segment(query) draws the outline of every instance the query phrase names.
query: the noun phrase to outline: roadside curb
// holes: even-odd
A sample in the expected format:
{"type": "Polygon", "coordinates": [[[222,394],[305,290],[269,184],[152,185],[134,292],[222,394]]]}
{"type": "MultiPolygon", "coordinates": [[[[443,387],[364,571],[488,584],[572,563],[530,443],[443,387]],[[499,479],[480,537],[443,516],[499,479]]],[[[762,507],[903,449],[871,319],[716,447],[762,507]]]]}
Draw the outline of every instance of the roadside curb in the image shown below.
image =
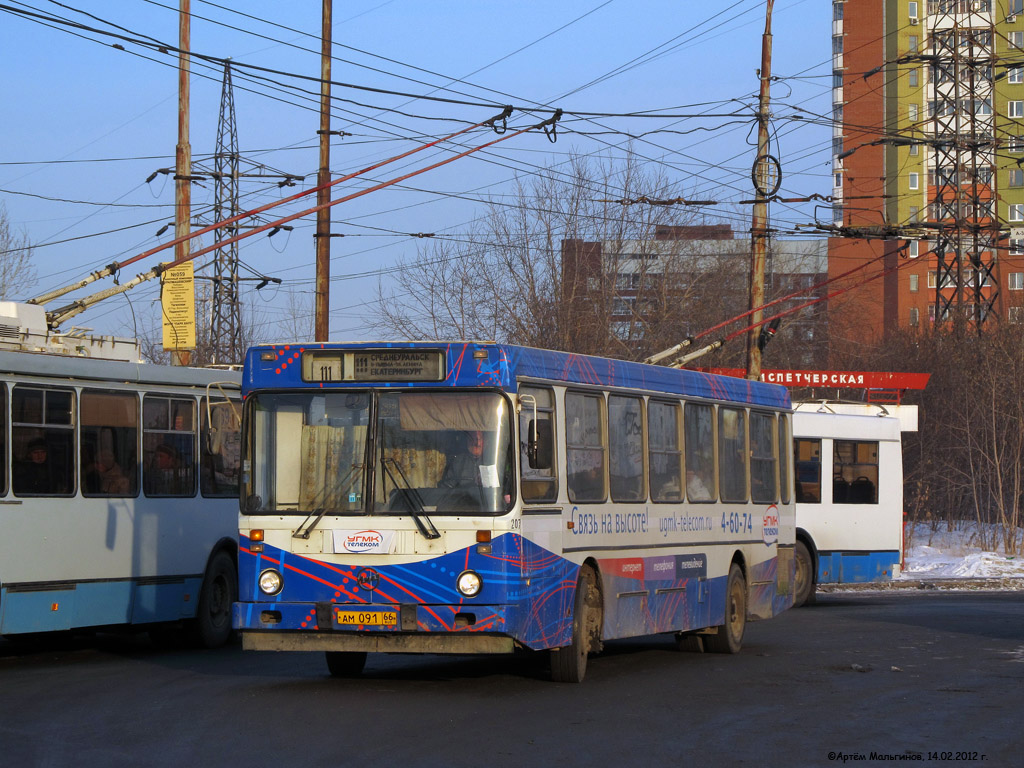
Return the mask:
{"type": "Polygon", "coordinates": [[[1024,577],[999,577],[997,578],[947,578],[925,579],[902,579],[884,582],[848,584],[825,584],[817,586],[817,593],[824,593],[932,590],[951,591],[1024,591],[1024,577]]]}

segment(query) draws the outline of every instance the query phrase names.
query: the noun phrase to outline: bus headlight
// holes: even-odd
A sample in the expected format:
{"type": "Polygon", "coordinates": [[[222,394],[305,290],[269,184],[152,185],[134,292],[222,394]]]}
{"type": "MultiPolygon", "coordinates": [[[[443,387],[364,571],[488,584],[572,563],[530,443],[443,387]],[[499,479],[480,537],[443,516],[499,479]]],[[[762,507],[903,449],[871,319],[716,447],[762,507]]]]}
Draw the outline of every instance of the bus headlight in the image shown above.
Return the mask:
{"type": "Polygon", "coordinates": [[[261,591],[268,595],[275,595],[279,593],[283,586],[283,579],[281,575],[277,570],[269,569],[262,572],[259,576],[258,582],[261,591]]]}
{"type": "Polygon", "coordinates": [[[476,572],[468,570],[460,574],[457,579],[457,588],[460,593],[468,597],[472,597],[478,594],[482,587],[482,579],[476,572]]]}

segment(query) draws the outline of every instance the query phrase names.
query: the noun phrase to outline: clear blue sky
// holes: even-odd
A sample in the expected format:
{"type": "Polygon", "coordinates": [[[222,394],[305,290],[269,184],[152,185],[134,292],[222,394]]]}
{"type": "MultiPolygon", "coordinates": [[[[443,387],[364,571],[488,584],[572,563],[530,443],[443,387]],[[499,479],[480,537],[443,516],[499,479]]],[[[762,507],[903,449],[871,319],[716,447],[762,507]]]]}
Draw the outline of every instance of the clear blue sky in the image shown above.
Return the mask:
{"type": "MultiPolygon", "coordinates": [[[[335,81],[485,104],[548,105],[581,112],[628,113],[646,110],[744,112],[756,104],[764,0],[704,3],[682,0],[514,0],[504,3],[457,0],[334,0],[335,81]]],[[[0,197],[13,224],[36,242],[37,294],[170,239],[173,228],[158,239],[155,233],[173,217],[174,184],[164,174],[147,184],[151,172],[173,166],[177,124],[176,56],[84,30],[40,23],[0,10],[0,64],[3,68],[5,117],[0,128],[0,197]]],[[[484,205],[449,197],[500,195],[512,176],[564,160],[568,152],[614,151],[627,141],[624,135],[585,136],[571,132],[665,130],[633,145],[641,155],[663,162],[691,196],[728,201],[751,197],[752,123],[723,126],[728,120],[599,118],[598,123],[566,120],[556,145],[536,133],[500,144],[487,159],[468,158],[408,182],[416,190],[392,188],[334,208],[332,231],[347,235],[332,241],[331,339],[366,338],[365,303],[373,294],[381,271],[424,242],[394,232],[466,233],[484,205]],[[684,133],[700,125],[717,130],[684,133]]],[[[830,128],[809,118],[830,112],[830,5],[820,0],[775,0],[773,110],[786,194],[830,193],[830,128]]],[[[319,75],[320,1],[192,0],[194,52],[314,78],[319,75]]],[[[239,144],[245,159],[305,177],[304,188],[313,186],[317,164],[317,83],[238,69],[234,75],[239,144]]],[[[423,134],[439,136],[463,124],[428,117],[474,122],[496,113],[494,107],[452,105],[335,87],[336,102],[332,128],[355,134],[333,142],[332,169],[343,174],[407,149],[423,134]]],[[[243,276],[262,272],[285,280],[253,300],[263,318],[272,321],[287,316],[286,292],[311,296],[314,274],[313,221],[307,217],[289,234],[251,237],[242,247],[243,276]]],[[[0,2],[130,37],[177,44],[177,0],[74,0],[70,2],[0,2]]],[[[193,60],[191,142],[194,159],[207,159],[214,152],[222,70],[193,60]]],[[[131,334],[133,318],[125,298],[114,298],[73,321],[106,333],[131,334]]],[[[243,182],[243,206],[263,204],[284,194],[270,181],[243,182]]],[[[775,223],[782,227],[812,220],[813,207],[775,207],[775,223]]],[[[430,151],[371,176],[380,181],[446,156],[430,151]]],[[[159,290],[155,281],[130,293],[137,314],[150,310],[159,290]]],[[[214,198],[210,183],[193,187],[193,212],[207,210],[214,198]]],[[[538,121],[537,114],[513,116],[516,127],[538,121]]],[[[345,185],[354,192],[368,181],[345,185]]]]}

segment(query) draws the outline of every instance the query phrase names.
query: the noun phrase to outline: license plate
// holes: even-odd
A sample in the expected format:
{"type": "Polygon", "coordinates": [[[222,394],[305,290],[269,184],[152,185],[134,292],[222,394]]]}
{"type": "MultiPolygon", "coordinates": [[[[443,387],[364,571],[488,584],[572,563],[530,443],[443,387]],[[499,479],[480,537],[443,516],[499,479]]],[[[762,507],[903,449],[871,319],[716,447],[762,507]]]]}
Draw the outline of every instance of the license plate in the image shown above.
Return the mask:
{"type": "Polygon", "coordinates": [[[349,625],[376,626],[397,626],[398,622],[398,614],[394,611],[351,611],[338,609],[336,615],[338,624],[349,625]]]}

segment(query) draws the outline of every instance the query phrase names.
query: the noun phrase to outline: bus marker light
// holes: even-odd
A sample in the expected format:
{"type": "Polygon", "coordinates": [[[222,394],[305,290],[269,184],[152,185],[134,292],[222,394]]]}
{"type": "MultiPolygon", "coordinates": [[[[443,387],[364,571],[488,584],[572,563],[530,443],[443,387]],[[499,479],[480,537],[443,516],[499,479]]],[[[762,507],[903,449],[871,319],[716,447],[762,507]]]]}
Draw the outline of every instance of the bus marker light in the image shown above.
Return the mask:
{"type": "Polygon", "coordinates": [[[474,359],[488,359],[488,352],[485,350],[475,350],[473,354],[474,359]]]}
{"type": "Polygon", "coordinates": [[[570,530],[574,529],[574,521],[567,521],[566,526],[567,524],[567,529],[571,529],[570,530]]]}
{"type": "Polygon", "coordinates": [[[456,584],[458,591],[465,596],[472,597],[478,594],[482,588],[482,579],[476,572],[467,570],[463,572],[458,576],[456,584]]]}
{"type": "Polygon", "coordinates": [[[255,529],[250,531],[249,537],[250,541],[250,551],[259,553],[264,551],[264,531],[261,529],[255,529]]]}
{"type": "Polygon", "coordinates": [[[51,606],[51,611],[55,612],[59,610],[59,604],[57,603],[52,603],[51,606]]]}
{"type": "Polygon", "coordinates": [[[487,530],[476,530],[476,539],[477,543],[490,543],[492,536],[491,531],[487,530]]]}

